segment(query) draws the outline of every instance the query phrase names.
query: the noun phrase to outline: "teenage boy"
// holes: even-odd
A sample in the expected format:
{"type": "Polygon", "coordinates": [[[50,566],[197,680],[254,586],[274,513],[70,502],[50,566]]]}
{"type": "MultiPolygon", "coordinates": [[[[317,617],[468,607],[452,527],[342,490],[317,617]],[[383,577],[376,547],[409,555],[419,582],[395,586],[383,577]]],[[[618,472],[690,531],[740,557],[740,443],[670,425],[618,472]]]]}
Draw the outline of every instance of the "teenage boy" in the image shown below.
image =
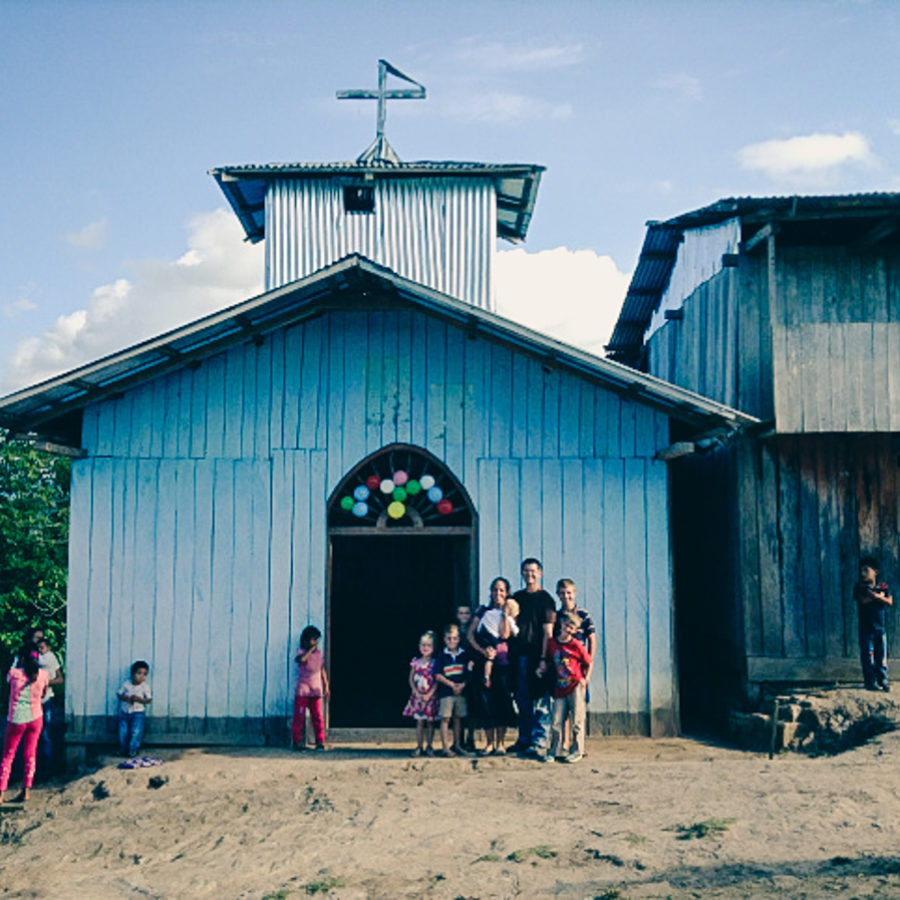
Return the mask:
{"type": "Polygon", "coordinates": [[[442,749],[440,755],[447,757],[469,754],[460,746],[461,720],[467,715],[466,701],[463,694],[472,665],[469,655],[460,645],[460,635],[459,626],[455,623],[446,626],[444,630],[444,650],[436,656],[434,665],[435,679],[437,683],[442,749]],[[450,736],[450,727],[452,719],[453,740],[451,745],[450,736]]]}
{"type": "Polygon", "coordinates": [[[889,684],[887,674],[887,651],[885,633],[886,608],[894,603],[888,585],[884,582],[877,582],[878,562],[872,557],[865,557],[860,560],[860,579],[854,587],[853,596],[858,606],[859,624],[859,643],[862,669],[866,689],[889,691],[889,684]]]}
{"type": "Polygon", "coordinates": [[[549,739],[550,711],[549,683],[538,670],[541,662],[547,656],[547,643],[552,636],[556,615],[554,599],[541,585],[543,570],[540,561],[535,558],[526,558],[521,565],[521,575],[525,587],[512,595],[519,607],[519,614],[516,619],[519,631],[516,647],[518,655],[516,678],[516,698],[519,714],[519,733],[517,741],[510,749],[541,760],[546,754],[549,739]]]}
{"type": "MultiPolygon", "coordinates": [[[[560,617],[558,634],[548,640],[548,654],[552,664],[554,676],[552,735],[552,743],[546,758],[569,763],[575,763],[581,760],[584,754],[585,698],[586,679],[585,675],[591,664],[591,656],[575,635],[582,626],[581,618],[575,612],[563,612],[560,617]],[[572,739],[566,756],[562,751],[564,724],[571,718],[572,739]]],[[[547,670],[547,662],[542,660],[541,669],[547,670]]]]}

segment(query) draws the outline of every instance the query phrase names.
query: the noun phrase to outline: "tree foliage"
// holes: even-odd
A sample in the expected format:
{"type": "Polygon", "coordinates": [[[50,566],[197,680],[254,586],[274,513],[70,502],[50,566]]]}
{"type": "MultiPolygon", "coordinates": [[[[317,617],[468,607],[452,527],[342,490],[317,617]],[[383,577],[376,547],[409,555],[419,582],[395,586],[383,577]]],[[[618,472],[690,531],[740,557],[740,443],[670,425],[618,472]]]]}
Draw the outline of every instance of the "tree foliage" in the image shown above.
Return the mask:
{"type": "Polygon", "coordinates": [[[9,439],[8,434],[0,430],[0,661],[4,673],[25,631],[36,625],[43,627],[53,648],[59,653],[65,646],[66,596],[69,514],[70,460],[39,452],[27,442],[9,439]]]}

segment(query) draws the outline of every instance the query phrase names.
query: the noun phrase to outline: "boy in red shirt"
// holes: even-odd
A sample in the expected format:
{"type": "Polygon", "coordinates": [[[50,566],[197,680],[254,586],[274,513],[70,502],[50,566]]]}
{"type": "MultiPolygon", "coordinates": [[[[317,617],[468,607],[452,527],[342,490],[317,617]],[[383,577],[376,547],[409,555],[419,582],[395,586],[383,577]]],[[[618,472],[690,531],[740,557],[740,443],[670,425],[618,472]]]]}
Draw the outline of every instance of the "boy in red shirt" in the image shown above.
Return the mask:
{"type": "MultiPolygon", "coordinates": [[[[574,638],[582,623],[577,613],[565,612],[559,618],[559,631],[557,636],[548,639],[547,653],[554,667],[553,713],[551,733],[551,747],[546,759],[556,758],[560,762],[574,763],[582,760],[584,749],[586,671],[590,668],[591,657],[584,645],[574,638]],[[572,720],[572,744],[567,755],[562,754],[561,742],[564,723],[570,715],[572,720]]],[[[547,668],[547,662],[543,659],[540,666],[543,671],[547,668]]]]}

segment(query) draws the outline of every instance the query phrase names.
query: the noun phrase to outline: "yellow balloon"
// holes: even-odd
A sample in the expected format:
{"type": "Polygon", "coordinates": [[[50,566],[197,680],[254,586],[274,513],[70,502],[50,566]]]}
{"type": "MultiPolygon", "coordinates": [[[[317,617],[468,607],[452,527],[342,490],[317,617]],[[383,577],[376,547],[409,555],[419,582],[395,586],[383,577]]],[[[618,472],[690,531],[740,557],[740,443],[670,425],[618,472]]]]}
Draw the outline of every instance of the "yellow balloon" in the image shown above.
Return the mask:
{"type": "Polygon", "coordinates": [[[403,503],[395,501],[388,505],[387,510],[388,515],[393,519],[401,519],[405,514],[406,509],[403,503]]]}

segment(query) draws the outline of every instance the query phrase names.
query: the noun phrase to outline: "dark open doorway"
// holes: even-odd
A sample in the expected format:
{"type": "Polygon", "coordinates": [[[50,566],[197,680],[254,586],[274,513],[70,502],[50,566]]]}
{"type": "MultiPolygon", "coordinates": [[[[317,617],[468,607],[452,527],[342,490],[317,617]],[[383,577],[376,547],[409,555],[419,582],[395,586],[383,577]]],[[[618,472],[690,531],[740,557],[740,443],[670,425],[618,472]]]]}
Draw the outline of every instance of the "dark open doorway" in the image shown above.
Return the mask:
{"type": "Polygon", "coordinates": [[[423,449],[407,445],[391,445],[365,459],[342,480],[330,499],[328,517],[330,546],[327,645],[329,673],[331,679],[330,726],[342,728],[389,728],[411,723],[401,715],[409,695],[409,660],[418,654],[418,639],[425,630],[435,630],[435,652],[443,648],[442,627],[455,619],[455,605],[473,600],[477,586],[476,517],[466,490],[441,461],[423,449]]]}
{"type": "Polygon", "coordinates": [[[410,658],[418,655],[418,637],[429,628],[436,632],[436,648],[442,647],[441,628],[455,617],[455,604],[470,599],[469,536],[443,535],[423,531],[420,535],[375,534],[332,538],[330,653],[332,696],[330,704],[330,724],[335,727],[394,727],[409,723],[401,714],[409,695],[408,678],[410,658]]]}

